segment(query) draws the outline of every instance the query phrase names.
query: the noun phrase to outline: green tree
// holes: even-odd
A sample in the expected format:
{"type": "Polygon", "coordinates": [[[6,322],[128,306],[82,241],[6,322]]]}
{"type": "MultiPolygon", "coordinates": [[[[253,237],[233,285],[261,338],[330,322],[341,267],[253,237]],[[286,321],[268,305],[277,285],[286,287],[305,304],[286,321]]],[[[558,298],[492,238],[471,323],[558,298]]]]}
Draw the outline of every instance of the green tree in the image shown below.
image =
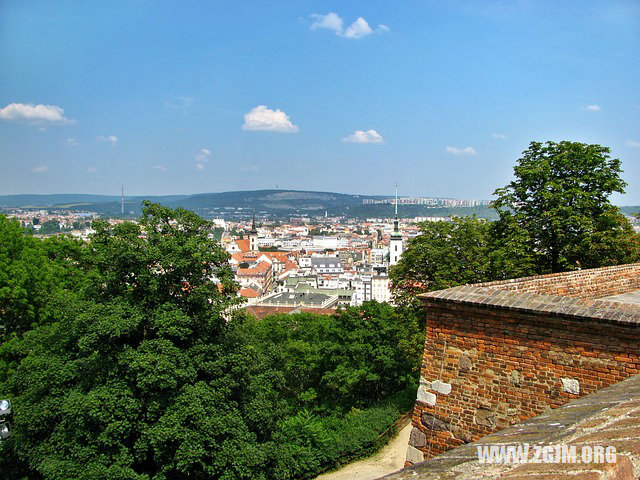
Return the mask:
{"type": "Polygon", "coordinates": [[[388,304],[371,301],[359,307],[348,307],[331,316],[310,314],[284,315],[275,315],[259,320],[248,321],[245,334],[260,357],[273,368],[282,372],[287,395],[296,409],[305,408],[320,413],[344,413],[353,407],[362,408],[379,401],[404,388],[410,383],[419,364],[422,337],[417,318],[410,313],[397,310],[388,304]]]}
{"type": "Polygon", "coordinates": [[[82,244],[67,237],[58,236],[43,240],[25,234],[19,222],[0,216],[0,313],[3,321],[0,327],[0,341],[4,341],[14,334],[21,335],[39,323],[48,321],[51,315],[50,300],[63,288],[72,286],[78,277],[76,265],[82,244]]]}
{"type": "Polygon", "coordinates": [[[550,142],[542,143],[532,142],[514,167],[515,179],[506,186],[495,191],[498,198],[493,205],[501,217],[496,230],[497,244],[507,245],[504,254],[496,253],[497,258],[508,258],[518,254],[512,250],[515,245],[523,245],[524,264],[533,266],[537,273],[557,272],[580,267],[593,267],[637,261],[640,249],[637,235],[633,233],[629,223],[610,202],[610,195],[615,192],[623,193],[626,184],[620,177],[621,169],[620,160],[611,158],[609,147],[564,141],[559,143],[550,142]]]}
{"type": "Polygon", "coordinates": [[[77,289],[66,289],[52,304],[54,318],[0,346],[0,358],[4,361],[22,353],[20,364],[3,373],[0,390],[13,399],[14,411],[13,435],[1,445],[0,471],[14,471],[16,478],[77,479],[264,478],[265,449],[257,447],[257,435],[245,422],[245,393],[251,383],[246,366],[250,357],[233,332],[233,321],[226,321],[226,311],[237,302],[227,254],[216,242],[208,239],[209,224],[190,212],[146,204],[139,224],[126,222],[112,227],[105,223],[96,223],[96,233],[80,262],[84,275],[77,289]]]}
{"type": "Polygon", "coordinates": [[[401,304],[407,305],[416,304],[416,295],[428,291],[437,290],[463,284],[480,282],[490,279],[490,230],[491,226],[489,222],[475,217],[457,217],[450,221],[428,222],[421,224],[421,233],[409,241],[398,264],[389,269],[394,299],[401,304]]]}
{"type": "Polygon", "coordinates": [[[60,224],[58,220],[52,219],[53,220],[48,220],[41,224],[41,228],[37,232],[44,235],[53,234],[61,232],[60,224]]]}
{"type": "Polygon", "coordinates": [[[265,247],[260,247],[257,249],[261,252],[278,252],[279,250],[277,246],[263,246],[265,247]]]}
{"type": "Polygon", "coordinates": [[[269,478],[288,479],[310,478],[379,446],[380,436],[399,416],[411,407],[415,399],[416,380],[423,340],[416,316],[396,309],[389,305],[372,301],[358,307],[350,307],[331,316],[306,313],[274,315],[261,319],[249,318],[243,325],[243,335],[251,352],[254,384],[259,394],[256,405],[249,410],[261,418],[251,422],[267,427],[270,432],[272,449],[266,467],[269,478]]]}

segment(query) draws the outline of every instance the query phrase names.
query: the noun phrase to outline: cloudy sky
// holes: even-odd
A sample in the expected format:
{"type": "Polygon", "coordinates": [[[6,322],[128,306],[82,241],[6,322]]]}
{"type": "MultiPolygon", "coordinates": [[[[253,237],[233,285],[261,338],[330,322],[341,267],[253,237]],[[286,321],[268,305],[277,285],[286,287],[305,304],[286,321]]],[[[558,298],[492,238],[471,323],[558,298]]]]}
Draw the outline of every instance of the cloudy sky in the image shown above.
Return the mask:
{"type": "Polygon", "coordinates": [[[154,2],[150,1],[68,2],[4,0],[0,8],[0,194],[81,192],[118,195],[121,183],[129,194],[189,193],[278,187],[369,194],[391,193],[396,182],[404,195],[486,198],[511,178],[513,164],[531,140],[570,140],[608,145],[623,164],[629,192],[614,199],[621,204],[640,204],[640,2],[634,1],[384,1],[154,2]]]}

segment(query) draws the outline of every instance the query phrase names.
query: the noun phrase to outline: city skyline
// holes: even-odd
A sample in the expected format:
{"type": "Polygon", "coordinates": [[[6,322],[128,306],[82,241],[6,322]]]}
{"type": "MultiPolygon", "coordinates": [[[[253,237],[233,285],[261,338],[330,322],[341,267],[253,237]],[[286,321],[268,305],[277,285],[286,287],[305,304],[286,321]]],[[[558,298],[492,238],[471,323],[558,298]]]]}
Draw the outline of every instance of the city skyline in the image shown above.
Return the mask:
{"type": "Polygon", "coordinates": [[[635,60],[640,52],[640,6],[635,2],[489,2],[485,3],[416,1],[394,6],[380,2],[317,2],[239,5],[231,3],[181,5],[114,2],[107,7],[98,3],[69,6],[9,1],[0,6],[0,70],[5,81],[0,97],[0,194],[37,193],[75,193],[118,194],[123,183],[128,195],[181,194],[279,188],[388,196],[397,182],[403,195],[485,199],[511,179],[513,166],[530,141],[567,140],[611,146],[613,158],[621,158],[628,194],[613,196],[615,204],[640,205],[640,94],[637,88],[640,70],[635,60]]]}

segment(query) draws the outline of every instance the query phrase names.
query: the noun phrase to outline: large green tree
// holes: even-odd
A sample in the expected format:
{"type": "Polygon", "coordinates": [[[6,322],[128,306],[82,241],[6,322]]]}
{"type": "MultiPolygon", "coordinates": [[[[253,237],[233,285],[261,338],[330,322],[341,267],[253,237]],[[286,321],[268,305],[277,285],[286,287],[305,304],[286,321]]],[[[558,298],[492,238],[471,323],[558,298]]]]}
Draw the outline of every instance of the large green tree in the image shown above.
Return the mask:
{"type": "Polygon", "coordinates": [[[257,445],[256,435],[246,423],[242,405],[249,380],[246,353],[229,327],[225,314],[236,302],[235,287],[226,252],[217,243],[208,239],[210,225],[191,212],[147,204],[139,224],[127,222],[113,226],[106,223],[96,223],[96,233],[80,261],[83,280],[76,289],[67,289],[51,302],[52,319],[0,346],[0,359],[23,357],[19,364],[3,372],[0,390],[14,401],[13,435],[1,446],[0,471],[10,471],[17,478],[78,479],[260,478],[265,454],[257,445]]]}
{"type": "Polygon", "coordinates": [[[599,145],[565,141],[544,143],[532,142],[514,167],[515,179],[495,192],[497,199],[494,204],[500,218],[496,227],[496,247],[505,246],[504,252],[497,251],[494,255],[508,266],[509,259],[518,257],[522,265],[532,266],[536,273],[556,272],[583,267],[593,267],[637,261],[640,257],[640,243],[630,224],[610,201],[611,193],[623,193],[626,183],[621,179],[621,160],[610,157],[610,149],[599,145]]]}
{"type": "Polygon", "coordinates": [[[416,304],[415,294],[464,284],[569,270],[635,262],[640,261],[640,235],[634,232],[630,223],[610,201],[611,193],[624,193],[625,183],[621,178],[620,160],[609,157],[609,148],[572,142],[546,143],[532,142],[514,168],[515,179],[506,186],[495,191],[497,198],[493,205],[500,217],[494,222],[468,218],[422,225],[420,235],[410,240],[400,262],[390,270],[395,300],[404,304],[416,304]]]}

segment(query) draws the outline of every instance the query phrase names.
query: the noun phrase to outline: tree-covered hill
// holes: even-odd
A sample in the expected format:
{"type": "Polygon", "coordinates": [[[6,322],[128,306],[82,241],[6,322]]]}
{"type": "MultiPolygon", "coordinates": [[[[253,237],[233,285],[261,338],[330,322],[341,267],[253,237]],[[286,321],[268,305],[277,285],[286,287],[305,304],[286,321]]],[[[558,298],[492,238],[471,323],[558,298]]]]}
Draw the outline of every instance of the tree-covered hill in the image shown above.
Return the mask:
{"type": "MultiPolygon", "coordinates": [[[[250,216],[254,213],[284,218],[294,216],[334,215],[344,215],[352,218],[389,217],[395,213],[392,204],[362,204],[365,198],[378,199],[386,197],[370,196],[325,192],[284,190],[256,190],[254,191],[236,191],[187,195],[151,196],[125,196],[124,212],[126,217],[137,217],[141,212],[142,204],[146,200],[172,208],[180,207],[193,211],[206,218],[225,216],[250,216]]],[[[58,194],[56,195],[16,195],[0,196],[0,207],[47,208],[51,209],[55,208],[94,212],[108,216],[119,216],[121,212],[121,198],[117,196],[101,196],[77,194],[58,194]]],[[[475,214],[481,217],[491,218],[492,213],[489,207],[457,208],[431,207],[424,205],[403,205],[399,210],[400,217],[466,215],[475,214]]]]}

